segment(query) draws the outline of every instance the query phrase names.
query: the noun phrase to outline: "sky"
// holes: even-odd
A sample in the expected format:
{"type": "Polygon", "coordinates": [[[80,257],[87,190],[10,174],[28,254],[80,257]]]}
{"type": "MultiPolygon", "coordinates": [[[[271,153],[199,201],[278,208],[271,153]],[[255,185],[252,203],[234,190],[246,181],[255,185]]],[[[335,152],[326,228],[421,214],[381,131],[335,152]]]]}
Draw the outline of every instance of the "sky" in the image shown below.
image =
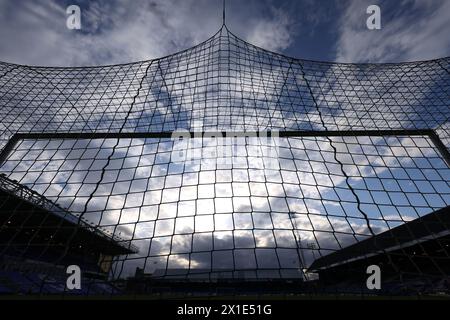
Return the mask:
{"type": "Polygon", "coordinates": [[[125,267],[114,272],[123,276],[133,275],[137,266],[151,273],[166,266],[170,268],[198,269],[223,268],[233,269],[233,260],[237,268],[256,268],[255,255],[258,261],[258,268],[279,268],[276,261],[280,259],[280,268],[290,270],[298,268],[297,252],[292,249],[298,245],[303,248],[301,258],[307,266],[318,256],[349,245],[370,235],[362,211],[369,217],[372,230],[376,234],[450,204],[449,189],[446,185],[450,170],[429,146],[430,141],[422,137],[359,137],[360,144],[344,144],[341,138],[294,137],[265,141],[280,158],[271,157],[258,138],[245,140],[241,138],[236,143],[219,140],[188,144],[156,139],[121,139],[118,149],[113,149],[114,139],[70,140],[21,140],[0,168],[1,172],[29,187],[77,215],[83,212],[84,205],[96,182],[101,181],[100,188],[95,191],[83,217],[87,221],[133,243],[140,251],[126,257],[125,267]],[[356,164],[346,166],[346,172],[351,178],[347,181],[334,157],[330,140],[339,151],[347,148],[355,157],[351,160],[343,153],[337,153],[336,159],[356,164]],[[100,179],[100,172],[106,158],[113,153],[113,159],[100,179]],[[356,209],[356,200],[346,185],[352,185],[361,203],[360,209],[356,209]],[[197,153],[194,157],[174,155],[181,150],[197,153]],[[308,244],[316,246],[314,250],[307,249],[308,244]],[[224,146],[234,146],[224,153],[224,146]],[[223,154],[223,159],[211,154],[223,154]],[[205,251],[212,251],[214,259],[205,251]],[[421,146],[411,150],[410,145],[421,146]],[[275,258],[275,247],[279,256],[275,258]]]}
{"type": "MultiPolygon", "coordinates": [[[[190,47],[207,39],[222,26],[222,0],[156,0],[150,1],[100,0],[96,1],[76,0],[0,0],[0,61],[30,65],[53,66],[86,66],[125,63],[161,57],[190,47]],[[65,9],[70,5],[78,5],[81,9],[81,30],[71,30],[66,27],[67,14],[65,9]]],[[[344,62],[395,62],[433,59],[450,55],[450,0],[409,0],[393,1],[371,0],[334,0],[324,1],[302,0],[252,0],[246,1],[226,0],[226,22],[229,29],[239,37],[261,47],[297,58],[344,62]],[[366,12],[367,6],[377,4],[381,10],[381,30],[367,30],[366,21],[369,16],[366,12]]]]}
{"type": "MultiPolygon", "coordinates": [[[[75,213],[88,213],[83,217],[97,225],[113,227],[122,226],[122,236],[134,237],[142,250],[132,259],[159,255],[169,247],[162,242],[149,248],[151,238],[170,239],[180,224],[182,230],[172,237],[186,236],[185,240],[173,241],[182,248],[177,254],[192,251],[182,243],[191,243],[194,221],[197,233],[212,233],[217,223],[223,247],[231,248],[232,220],[260,220],[261,226],[245,226],[233,235],[236,242],[251,239],[242,248],[251,250],[257,244],[273,254],[273,227],[285,232],[286,226],[272,227],[268,213],[275,210],[283,213],[300,212],[300,227],[309,231],[300,237],[308,241],[323,241],[320,248],[339,249],[338,240],[330,237],[332,226],[340,230],[339,246],[355,240],[353,234],[367,233],[366,222],[360,216],[364,210],[378,227],[377,233],[387,228],[389,223],[399,223],[405,216],[416,218],[416,206],[422,214],[448,204],[448,189],[445,183],[449,168],[442,167],[442,178],[426,178],[440,184],[430,192],[421,189],[431,200],[422,197],[418,191],[392,186],[385,187],[374,183],[375,172],[351,172],[348,182],[333,150],[338,144],[325,141],[325,145],[309,147],[302,159],[314,159],[312,150],[319,150],[320,161],[300,161],[298,175],[286,158],[279,163],[287,168],[256,172],[262,176],[256,184],[247,176],[247,170],[240,168],[236,170],[193,169],[197,164],[188,165],[183,170],[168,163],[170,157],[162,151],[150,157],[134,146],[117,151],[121,157],[130,161],[132,169],[110,170],[108,157],[116,152],[111,146],[99,156],[97,173],[90,172],[92,157],[87,151],[87,160],[75,169],[59,168],[62,156],[68,167],[78,165],[79,155],[72,159],[62,150],[44,150],[44,156],[54,153],[56,159],[41,157],[42,145],[38,149],[40,161],[30,160],[37,153],[21,150],[24,161],[10,160],[0,170],[75,213]],[[363,209],[355,209],[357,201],[346,186],[354,184],[363,209]],[[335,218],[324,217],[324,202],[336,211],[335,218]],[[184,185],[184,173],[192,174],[194,182],[184,185]],[[334,164],[335,172],[323,168],[323,161],[334,164]],[[352,212],[359,220],[352,222],[345,220],[352,212]],[[271,231],[267,234],[249,233],[251,231],[271,231]],[[337,176],[333,182],[327,178],[332,173],[337,176]],[[99,174],[104,169],[107,173],[104,177],[99,174]],[[319,237],[312,233],[313,226],[319,237]],[[369,196],[366,189],[374,192],[369,196]]],[[[124,1],[118,0],[80,1],[70,0],[64,1],[48,0],[22,1],[0,0],[0,61],[31,65],[54,66],[86,66],[125,63],[161,57],[193,46],[209,38],[219,30],[222,24],[222,0],[192,0],[124,1]],[[81,9],[81,30],[71,30],[66,27],[66,7],[77,4],[81,9]]],[[[265,49],[304,59],[347,62],[394,62],[432,59],[450,55],[450,0],[415,1],[333,0],[325,1],[251,0],[247,1],[227,0],[226,26],[239,37],[265,49]],[[367,6],[377,4],[381,9],[381,30],[367,30],[367,6]]],[[[189,265],[189,259],[172,254],[176,267],[189,265]]],[[[292,233],[287,236],[280,233],[279,238],[288,239],[290,249],[297,245],[292,233]]],[[[399,180],[415,188],[413,178],[400,176],[399,180]]],[[[54,101],[42,94],[36,101],[43,99],[53,107],[54,101]]],[[[386,160],[383,169],[386,174],[393,165],[386,160]]],[[[210,258],[193,258],[199,266],[210,258]]],[[[414,178],[422,182],[426,181],[414,171],[414,178]]],[[[249,92],[258,92],[258,88],[246,86],[249,92]]],[[[224,255],[218,261],[233,261],[224,255]]],[[[243,159],[255,166],[256,160],[243,159]]],[[[176,93],[167,100],[176,101],[176,93]]],[[[247,252],[240,260],[249,260],[247,252]]],[[[282,119],[273,112],[272,119],[282,119]]],[[[403,168],[399,167],[393,171],[403,172],[403,168]]],[[[124,98],[119,104],[131,101],[124,98]]]]}

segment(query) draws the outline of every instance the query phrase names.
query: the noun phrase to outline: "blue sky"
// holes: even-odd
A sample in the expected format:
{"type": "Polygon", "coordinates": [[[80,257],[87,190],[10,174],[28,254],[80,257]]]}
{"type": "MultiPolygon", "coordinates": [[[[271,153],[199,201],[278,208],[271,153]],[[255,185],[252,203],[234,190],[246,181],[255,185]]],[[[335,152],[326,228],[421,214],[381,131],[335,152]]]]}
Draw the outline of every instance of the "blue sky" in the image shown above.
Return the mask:
{"type": "MultiPolygon", "coordinates": [[[[123,63],[154,58],[165,55],[187,48],[208,38],[221,27],[222,0],[164,0],[144,1],[105,0],[91,1],[69,0],[65,1],[49,0],[22,1],[0,0],[0,60],[21,64],[59,66],[76,66],[123,63]],[[70,30],[66,28],[66,7],[71,4],[80,5],[82,12],[82,30],[70,30]]],[[[431,59],[450,55],[450,0],[405,0],[401,1],[345,0],[316,1],[310,0],[251,0],[247,1],[227,0],[227,24],[232,32],[248,41],[265,48],[299,58],[347,62],[393,62],[431,59]],[[382,30],[371,30],[366,29],[366,7],[374,3],[381,7],[382,30]]]]}
{"type": "MultiPolygon", "coordinates": [[[[321,242],[321,248],[336,249],[355,240],[354,234],[368,234],[361,212],[367,213],[377,232],[412,218],[448,204],[448,190],[445,184],[449,171],[442,161],[439,178],[420,177],[416,170],[426,173],[420,161],[405,160],[395,168],[390,148],[385,149],[385,159],[378,155],[384,166],[386,188],[374,177],[381,172],[360,169],[355,166],[344,167],[336,160],[347,153],[333,153],[338,143],[322,139],[321,143],[305,147],[309,155],[298,153],[300,170],[296,170],[290,156],[281,161],[284,170],[257,171],[251,185],[247,170],[240,167],[217,170],[192,164],[171,167],[164,143],[157,155],[142,157],[136,165],[136,174],[123,166],[126,181],[103,161],[116,147],[106,147],[91,173],[85,183],[84,177],[91,168],[90,153],[83,154],[88,162],[71,159],[71,165],[82,164],[82,169],[58,169],[61,154],[46,149],[42,158],[42,145],[35,146],[39,155],[38,166],[30,170],[29,156],[37,153],[20,150],[16,153],[28,159],[19,164],[14,159],[1,168],[13,178],[77,213],[84,213],[87,220],[108,227],[139,242],[143,252],[132,258],[157,257],[170,246],[162,242],[149,250],[149,239],[153,237],[168,240],[173,236],[175,219],[182,218],[181,227],[196,225],[195,232],[212,234],[216,222],[224,239],[231,243],[232,219],[247,221],[234,238],[263,241],[257,245],[274,254],[272,229],[285,227],[272,227],[271,222],[278,212],[286,218],[287,211],[299,213],[297,228],[306,231],[298,238],[321,242]],[[430,180],[438,186],[429,184],[431,191],[416,190],[415,179],[424,184],[430,180]],[[358,210],[354,194],[346,187],[352,183],[363,206],[358,210]],[[330,170],[320,161],[310,159],[323,159],[335,165],[330,170]],[[413,166],[413,174],[404,172],[402,165],[413,166]],[[251,229],[261,229],[270,233],[253,235],[251,229]],[[192,181],[183,186],[185,173],[190,174],[192,181]],[[142,207],[148,210],[148,217],[140,216],[142,207]],[[393,185],[396,179],[411,187],[393,185]],[[76,172],[73,180],[65,181],[72,172],[76,172]],[[259,221],[261,225],[253,227],[249,221],[259,221]],[[109,172],[104,177],[99,173],[107,168],[109,172]],[[342,238],[338,244],[334,229],[342,238]],[[249,233],[245,236],[239,233],[243,230],[249,233]]],[[[188,48],[210,37],[220,28],[222,21],[222,0],[92,1],[66,1],[46,0],[24,1],[0,0],[0,60],[22,64],[56,66],[102,65],[156,58],[188,48]],[[82,11],[82,30],[66,29],[66,6],[78,4],[82,11]]],[[[418,1],[331,0],[315,1],[227,0],[227,25],[233,33],[258,46],[295,57],[318,60],[353,62],[387,62],[431,59],[450,55],[450,0],[418,1]],[[366,7],[371,4],[379,4],[382,15],[382,30],[369,32],[366,27],[366,7]]],[[[86,123],[73,116],[78,104],[93,114],[94,123],[111,115],[109,105],[98,101],[100,94],[91,95],[82,84],[79,91],[70,92],[77,97],[68,114],[63,114],[69,98],[53,100],[54,95],[29,94],[31,100],[19,101],[19,106],[35,106],[49,108],[30,119],[34,130],[56,126],[59,119],[63,119],[65,129],[76,121],[75,129],[86,123]],[[45,120],[53,112],[54,119],[45,120]],[[42,123],[33,123],[38,117],[42,123]]],[[[153,83],[142,81],[135,97],[145,93],[151,100],[139,100],[142,112],[152,110],[152,115],[143,117],[143,124],[156,114],[164,115],[168,125],[174,110],[165,104],[152,103],[164,100],[152,95],[153,83]]],[[[176,266],[186,266],[193,261],[203,268],[202,261],[212,261],[210,257],[188,259],[180,255],[192,251],[188,246],[172,253],[176,266]]],[[[129,96],[135,89],[113,91],[115,84],[105,90],[105,97],[114,91],[112,107],[129,103],[129,96]]],[[[118,148],[118,159],[139,159],[144,146],[118,148]]],[[[55,69],[56,82],[73,84],[81,79],[75,70],[68,80],[55,69]]],[[[267,104],[272,113],[271,125],[283,120],[272,98],[267,104]]],[[[155,84],[164,83],[171,105],[177,83],[168,85],[162,76],[155,84]]],[[[425,107],[436,106],[421,96],[428,94],[426,83],[424,89],[408,101],[425,101],[425,107]]],[[[248,77],[241,85],[249,96],[259,90],[248,77]]],[[[191,229],[174,236],[187,236],[182,242],[191,243],[191,229]]],[[[193,113],[194,104],[186,103],[180,110],[193,113]]],[[[14,101],[6,104],[11,111],[20,112],[14,101]]],[[[252,158],[239,159],[254,166],[259,163],[252,158]]],[[[409,115],[405,121],[416,121],[415,113],[405,111],[409,115]]],[[[290,234],[290,247],[295,249],[297,240],[290,234]]],[[[220,92],[217,88],[211,94],[218,102],[220,92]]],[[[57,96],[73,90],[68,84],[57,96]]],[[[395,156],[401,158],[405,155],[395,146],[395,156]]],[[[34,110],[28,109],[19,117],[28,117],[34,110]]],[[[370,100],[360,89],[363,104],[370,100]]],[[[224,254],[218,261],[234,261],[224,254]]],[[[239,260],[250,261],[248,251],[239,260]]],[[[151,262],[135,260],[157,268],[151,262]]],[[[66,147],[67,152],[73,158],[72,148],[66,147]]],[[[44,92],[53,92],[44,83],[44,92]]],[[[396,97],[391,101],[403,101],[404,97],[396,97]]],[[[243,247],[253,250],[254,243],[243,247]]],[[[377,73],[369,81],[376,83],[377,73]]],[[[430,84],[436,86],[434,78],[430,77],[430,84]]],[[[22,129],[27,128],[30,122],[26,120],[22,129]]],[[[295,149],[302,150],[299,141],[295,149]]],[[[37,86],[31,92],[43,89],[37,86]]],[[[233,99],[223,107],[228,108],[233,99]]]]}

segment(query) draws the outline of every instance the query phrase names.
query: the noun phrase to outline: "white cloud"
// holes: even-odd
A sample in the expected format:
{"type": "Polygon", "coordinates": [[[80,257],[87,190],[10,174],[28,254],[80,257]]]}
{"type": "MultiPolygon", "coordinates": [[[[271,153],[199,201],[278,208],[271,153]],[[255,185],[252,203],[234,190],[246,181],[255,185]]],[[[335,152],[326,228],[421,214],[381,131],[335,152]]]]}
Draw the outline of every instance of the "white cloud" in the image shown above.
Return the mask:
{"type": "MultiPolygon", "coordinates": [[[[66,28],[66,17],[65,8],[55,0],[51,1],[26,1],[21,2],[5,1],[0,3],[0,36],[2,40],[0,47],[0,60],[14,63],[34,65],[63,66],[98,65],[124,63],[161,57],[190,47],[207,39],[221,27],[221,1],[195,0],[146,1],[138,0],[131,2],[122,0],[90,2],[88,7],[82,9],[82,30],[70,30],[66,28]]],[[[262,5],[253,1],[244,5],[244,11],[253,11],[251,23],[245,17],[246,12],[237,12],[230,26],[232,30],[238,30],[239,35],[271,50],[283,50],[291,44],[292,31],[289,27],[290,18],[287,13],[279,9],[273,9],[268,13],[256,12],[255,8],[262,5]]]]}
{"type": "Polygon", "coordinates": [[[427,1],[403,1],[396,9],[388,7],[388,2],[380,5],[382,30],[367,30],[366,25],[366,9],[368,5],[373,4],[372,0],[352,1],[346,9],[339,22],[339,34],[337,44],[336,60],[342,62],[393,62],[419,60],[438,58],[446,55],[450,46],[450,38],[448,34],[448,27],[450,23],[450,1],[443,0],[427,1]]]}
{"type": "Polygon", "coordinates": [[[292,38],[293,32],[292,27],[293,23],[291,17],[285,12],[281,10],[272,8],[273,16],[270,20],[261,20],[256,23],[254,28],[252,29],[247,37],[248,41],[253,44],[272,51],[282,51],[289,47],[292,43],[292,38]]]}

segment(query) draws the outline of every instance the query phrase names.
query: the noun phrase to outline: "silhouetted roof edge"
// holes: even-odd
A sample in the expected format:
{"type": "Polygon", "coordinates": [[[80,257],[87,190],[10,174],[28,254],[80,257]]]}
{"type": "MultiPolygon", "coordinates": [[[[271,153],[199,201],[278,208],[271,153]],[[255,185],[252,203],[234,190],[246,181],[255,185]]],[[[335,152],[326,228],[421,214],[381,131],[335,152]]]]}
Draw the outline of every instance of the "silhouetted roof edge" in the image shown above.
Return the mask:
{"type": "Polygon", "coordinates": [[[416,219],[408,222],[345,248],[315,260],[308,269],[310,271],[316,271],[322,269],[326,269],[335,266],[345,264],[349,262],[363,259],[372,256],[408,247],[426,241],[438,238],[450,234],[450,206],[448,206],[416,219]]]}
{"type": "Polygon", "coordinates": [[[0,174],[0,191],[26,202],[45,211],[50,213],[54,216],[67,222],[73,225],[77,225],[81,228],[87,231],[95,237],[100,240],[109,242],[111,246],[114,246],[121,250],[123,254],[130,254],[138,252],[138,248],[132,245],[130,247],[124,244],[122,239],[116,235],[108,232],[100,227],[98,227],[81,218],[76,216],[67,210],[33,190],[21,184],[14,180],[9,179],[5,174],[0,174]]]}

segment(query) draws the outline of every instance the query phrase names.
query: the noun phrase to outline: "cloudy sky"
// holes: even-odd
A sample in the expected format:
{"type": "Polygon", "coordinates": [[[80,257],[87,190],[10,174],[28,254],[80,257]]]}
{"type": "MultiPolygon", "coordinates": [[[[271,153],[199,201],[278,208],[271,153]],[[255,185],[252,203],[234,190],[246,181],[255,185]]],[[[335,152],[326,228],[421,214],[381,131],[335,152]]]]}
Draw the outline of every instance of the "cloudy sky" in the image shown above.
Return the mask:
{"type": "MultiPolygon", "coordinates": [[[[77,66],[122,63],[159,57],[187,48],[208,38],[221,27],[222,0],[138,0],[134,1],[116,0],[87,1],[83,0],[0,0],[0,60],[19,64],[58,66],[77,66]],[[81,7],[82,30],[69,30],[66,26],[66,8],[73,3],[81,7]]],[[[372,0],[342,0],[324,1],[302,0],[251,0],[247,1],[227,0],[227,24],[232,32],[246,40],[265,48],[292,56],[307,59],[350,62],[392,62],[430,59],[450,55],[450,0],[410,0],[394,1],[372,0]],[[368,30],[366,26],[366,7],[374,3],[381,7],[382,30],[368,30]]]]}

